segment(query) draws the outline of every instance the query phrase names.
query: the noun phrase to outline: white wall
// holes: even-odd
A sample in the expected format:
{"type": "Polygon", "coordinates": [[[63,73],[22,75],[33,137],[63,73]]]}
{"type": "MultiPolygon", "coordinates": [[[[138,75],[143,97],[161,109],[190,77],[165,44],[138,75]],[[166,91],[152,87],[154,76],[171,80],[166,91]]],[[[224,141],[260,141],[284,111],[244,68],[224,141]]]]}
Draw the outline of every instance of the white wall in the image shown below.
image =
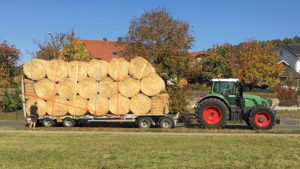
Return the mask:
{"type": "Polygon", "coordinates": [[[280,57],[280,60],[282,60],[286,61],[289,65],[289,66],[293,68],[298,72],[300,72],[300,62],[296,56],[284,48],[283,47],[279,47],[281,48],[277,49],[279,57],[280,57]],[[284,51],[283,52],[283,54],[284,55],[280,56],[280,50],[284,51]]]}

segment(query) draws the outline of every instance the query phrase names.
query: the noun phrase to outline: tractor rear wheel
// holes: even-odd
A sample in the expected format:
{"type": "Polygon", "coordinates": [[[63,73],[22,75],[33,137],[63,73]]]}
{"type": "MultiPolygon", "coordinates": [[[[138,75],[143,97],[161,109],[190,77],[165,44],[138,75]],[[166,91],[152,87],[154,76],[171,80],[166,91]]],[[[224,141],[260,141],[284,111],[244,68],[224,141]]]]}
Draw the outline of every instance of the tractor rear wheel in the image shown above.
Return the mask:
{"type": "Polygon", "coordinates": [[[249,121],[251,128],[256,129],[267,130],[272,129],[275,123],[275,113],[270,108],[266,107],[258,107],[256,108],[250,112],[249,117],[249,121]]]}
{"type": "Polygon", "coordinates": [[[218,99],[214,98],[210,98],[202,101],[198,106],[197,116],[199,123],[205,127],[206,128],[221,128],[225,126],[226,124],[229,112],[228,108],[227,107],[223,102],[218,99]]]}

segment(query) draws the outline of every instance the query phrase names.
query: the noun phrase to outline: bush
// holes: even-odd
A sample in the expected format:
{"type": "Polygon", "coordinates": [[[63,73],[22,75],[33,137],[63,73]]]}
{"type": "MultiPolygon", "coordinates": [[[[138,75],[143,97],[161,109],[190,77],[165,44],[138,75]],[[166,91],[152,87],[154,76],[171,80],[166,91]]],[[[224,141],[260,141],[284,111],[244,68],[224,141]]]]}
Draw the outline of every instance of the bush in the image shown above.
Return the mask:
{"type": "Polygon", "coordinates": [[[8,112],[13,112],[21,109],[22,107],[22,100],[20,96],[21,92],[19,89],[15,89],[15,90],[11,92],[5,91],[4,92],[4,93],[2,101],[3,111],[8,112]]]}
{"type": "Polygon", "coordinates": [[[290,106],[297,105],[297,101],[296,94],[295,90],[290,87],[286,87],[276,86],[275,88],[277,95],[278,98],[280,102],[279,103],[280,106],[290,106]]]}
{"type": "Polygon", "coordinates": [[[208,88],[207,86],[204,82],[203,84],[196,83],[192,84],[189,84],[188,87],[189,89],[194,90],[199,90],[204,91],[209,90],[209,86],[208,88]]]}

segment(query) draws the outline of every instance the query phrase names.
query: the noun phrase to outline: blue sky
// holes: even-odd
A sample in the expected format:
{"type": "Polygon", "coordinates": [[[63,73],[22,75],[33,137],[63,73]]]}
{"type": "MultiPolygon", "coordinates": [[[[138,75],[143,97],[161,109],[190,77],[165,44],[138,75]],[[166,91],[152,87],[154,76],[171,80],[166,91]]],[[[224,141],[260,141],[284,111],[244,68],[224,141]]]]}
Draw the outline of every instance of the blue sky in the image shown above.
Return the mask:
{"type": "Polygon", "coordinates": [[[10,44],[14,44],[22,51],[22,59],[18,62],[21,64],[32,59],[30,52],[36,51],[37,47],[32,40],[43,41],[47,35],[47,32],[66,32],[74,29],[78,36],[83,39],[96,39],[100,40],[106,37],[110,40],[116,40],[120,36],[126,36],[130,22],[134,16],[138,17],[146,10],[159,7],[166,7],[174,17],[182,19],[188,22],[192,27],[193,34],[195,38],[194,46],[191,51],[196,51],[208,49],[214,44],[220,44],[227,42],[234,44],[250,39],[267,40],[278,38],[292,37],[296,35],[300,36],[300,15],[299,11],[300,1],[294,0],[197,0],[116,0],[112,1],[106,0],[93,1],[65,0],[0,0],[0,41],[7,40],[10,44]]]}

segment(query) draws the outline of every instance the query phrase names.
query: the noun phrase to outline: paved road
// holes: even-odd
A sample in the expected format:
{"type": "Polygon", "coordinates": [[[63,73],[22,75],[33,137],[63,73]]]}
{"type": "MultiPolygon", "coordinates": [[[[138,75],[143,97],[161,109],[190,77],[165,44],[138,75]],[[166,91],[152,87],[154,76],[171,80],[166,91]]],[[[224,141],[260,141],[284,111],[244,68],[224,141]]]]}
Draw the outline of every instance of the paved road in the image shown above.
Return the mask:
{"type": "MultiPolygon", "coordinates": [[[[131,128],[135,128],[136,126],[132,124],[124,123],[123,124],[117,123],[103,123],[99,124],[100,123],[96,124],[84,124],[81,126],[86,127],[118,127],[131,128]]],[[[295,130],[300,130],[300,125],[279,125],[279,124],[275,126],[274,129],[278,129],[295,130]]],[[[11,126],[20,127],[24,126],[25,128],[25,123],[23,122],[1,122],[0,120],[0,126],[11,126]]],[[[228,125],[224,127],[227,129],[247,129],[249,128],[245,125],[228,125]]],[[[183,123],[179,124],[177,128],[183,128],[185,127],[183,123]]],[[[196,126],[189,126],[186,128],[194,128],[198,126],[196,126]]]]}

